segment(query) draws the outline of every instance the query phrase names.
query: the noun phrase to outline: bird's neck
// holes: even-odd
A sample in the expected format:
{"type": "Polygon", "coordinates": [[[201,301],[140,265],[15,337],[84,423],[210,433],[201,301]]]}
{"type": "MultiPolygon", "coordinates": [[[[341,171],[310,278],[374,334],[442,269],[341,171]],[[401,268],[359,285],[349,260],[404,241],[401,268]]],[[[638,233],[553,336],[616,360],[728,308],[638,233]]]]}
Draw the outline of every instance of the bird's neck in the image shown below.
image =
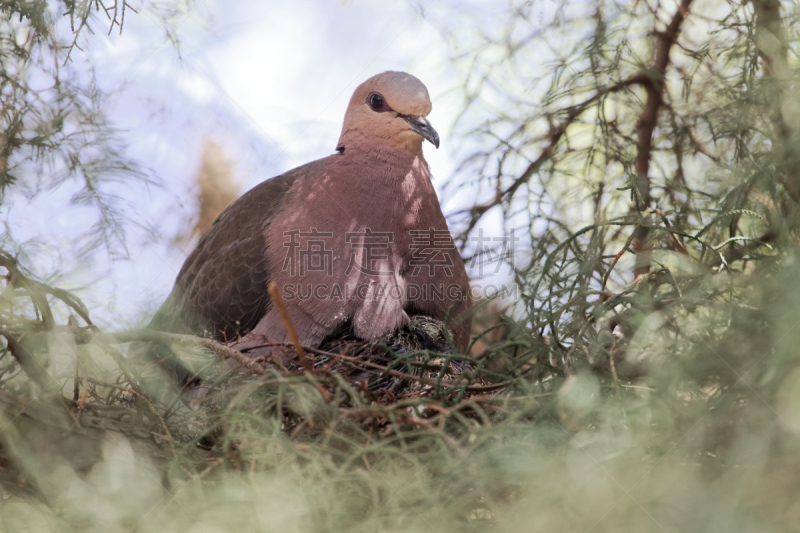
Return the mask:
{"type": "Polygon", "coordinates": [[[421,143],[416,143],[411,146],[396,143],[384,142],[378,142],[374,139],[369,143],[351,143],[346,146],[340,157],[340,161],[343,166],[350,167],[352,172],[356,175],[379,173],[385,178],[400,177],[417,168],[423,168],[427,172],[427,165],[423,155],[421,143]]]}
{"type": "Polygon", "coordinates": [[[432,186],[430,170],[423,156],[421,147],[415,151],[390,146],[376,147],[374,143],[367,148],[363,148],[356,144],[347,147],[343,154],[334,158],[333,179],[329,184],[333,194],[350,196],[352,202],[362,204],[364,208],[373,210],[380,205],[391,206],[393,211],[410,202],[419,201],[420,195],[425,198],[427,202],[438,201],[432,186]]]}
{"type": "Polygon", "coordinates": [[[404,134],[371,131],[367,132],[352,128],[345,131],[340,138],[337,145],[337,150],[345,156],[352,154],[366,155],[372,157],[377,153],[387,162],[396,162],[400,164],[422,156],[422,149],[423,137],[409,131],[404,134]]]}

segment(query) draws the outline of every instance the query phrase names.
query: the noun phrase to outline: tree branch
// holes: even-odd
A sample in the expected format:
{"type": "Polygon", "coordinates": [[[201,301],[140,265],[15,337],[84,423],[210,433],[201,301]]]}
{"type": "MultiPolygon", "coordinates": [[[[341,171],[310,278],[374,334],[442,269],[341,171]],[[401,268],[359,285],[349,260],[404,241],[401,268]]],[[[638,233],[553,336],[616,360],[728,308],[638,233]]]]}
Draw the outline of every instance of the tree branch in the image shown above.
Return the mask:
{"type": "Polygon", "coordinates": [[[647,98],[644,110],[639,119],[637,127],[638,143],[638,153],[635,167],[637,175],[637,186],[643,200],[642,210],[650,205],[650,185],[648,176],[652,143],[652,135],[656,125],[658,112],[663,102],[664,75],[669,63],[669,54],[672,46],[677,41],[683,22],[688,15],[691,0],[682,0],[670,23],[663,32],[656,32],[658,39],[651,66],[638,74],[608,87],[579,104],[570,108],[566,118],[548,131],[548,143],[539,156],[506,189],[498,189],[493,200],[472,207],[456,214],[470,213],[470,221],[462,236],[468,235],[486,212],[511,198],[522,185],[528,182],[533,175],[540,170],[543,165],[553,157],[557,145],[570,125],[587,109],[601,98],[633,85],[643,85],[647,91],[647,98]]]}
{"type": "Polygon", "coordinates": [[[226,346],[212,339],[190,335],[168,333],[147,329],[142,329],[113,334],[104,333],[86,336],[80,339],[76,338],[76,342],[86,344],[96,341],[102,343],[117,344],[141,341],[154,341],[169,344],[200,346],[209,350],[224,358],[233,359],[256,375],[261,375],[264,369],[255,361],[247,357],[241,352],[226,346]]]}
{"type": "MultiPolygon", "coordinates": [[[[634,206],[634,210],[643,211],[651,206],[651,187],[649,173],[651,158],[653,132],[657,124],[658,113],[663,103],[663,95],[665,75],[669,62],[669,55],[673,44],[677,41],[683,22],[688,15],[691,0],[682,0],[666,29],[662,32],[655,32],[658,40],[654,51],[653,62],[646,72],[649,82],[645,85],[647,96],[644,108],[637,123],[637,157],[635,165],[636,177],[636,184],[641,201],[639,205],[634,206]]],[[[635,233],[633,247],[637,253],[646,253],[646,240],[650,230],[640,227],[635,233]]],[[[637,277],[648,271],[650,263],[645,256],[638,256],[634,272],[637,277]]]]}
{"type": "Polygon", "coordinates": [[[469,225],[462,235],[467,235],[472,230],[483,215],[488,211],[514,195],[519,188],[524,184],[548,161],[552,158],[555,152],[555,148],[565,133],[568,127],[587,109],[594,103],[604,96],[617,92],[632,85],[649,83],[649,79],[646,73],[641,73],[617,83],[597,93],[588,99],[574,106],[570,109],[566,118],[557,126],[552,126],[548,134],[548,143],[541,153],[510,186],[505,189],[498,189],[494,199],[490,201],[459,212],[457,214],[469,213],[471,218],[469,225]]]}

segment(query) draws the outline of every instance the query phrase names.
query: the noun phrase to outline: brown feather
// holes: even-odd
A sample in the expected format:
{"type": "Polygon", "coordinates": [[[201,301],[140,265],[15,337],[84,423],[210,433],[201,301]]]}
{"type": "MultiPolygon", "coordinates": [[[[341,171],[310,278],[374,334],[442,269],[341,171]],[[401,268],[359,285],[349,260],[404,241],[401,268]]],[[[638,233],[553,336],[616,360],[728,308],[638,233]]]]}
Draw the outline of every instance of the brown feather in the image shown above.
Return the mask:
{"type": "MultiPolygon", "coordinates": [[[[285,325],[277,310],[271,307],[266,285],[274,280],[280,288],[292,321],[303,343],[314,347],[343,328],[370,342],[409,324],[409,315],[422,314],[444,321],[447,315],[456,347],[463,352],[468,345],[471,320],[468,278],[462,261],[449,234],[422,151],[422,137],[411,129],[403,114],[416,113],[424,117],[431,109],[425,85],[406,73],[380,74],[359,86],[352,97],[339,143],[342,153],[313,162],[259,184],[226,209],[199,242],[179,273],[174,289],[151,323],[152,328],[168,331],[210,331],[218,338],[228,340],[244,335],[234,346],[243,349],[270,342],[288,343],[285,325]],[[308,236],[314,231],[330,234],[321,239],[330,262],[330,269],[301,271],[302,264],[287,263],[287,253],[306,249],[321,238],[308,236]],[[372,265],[363,265],[367,231],[389,236],[372,265]],[[377,113],[366,104],[370,94],[380,88],[393,112],[377,113]],[[434,252],[419,251],[428,232],[435,232],[434,252]],[[328,289],[311,298],[299,297],[306,287],[328,289]],[[423,262],[432,252],[437,259],[450,258],[431,268],[423,262]],[[342,298],[336,298],[334,288],[341,290],[342,298]],[[367,273],[358,268],[373,267],[367,273]]],[[[269,348],[252,350],[254,356],[269,348]]]]}
{"type": "Polygon", "coordinates": [[[232,339],[251,330],[265,314],[269,304],[266,241],[263,237],[264,232],[279,211],[285,194],[298,177],[319,172],[329,157],[302,166],[263,182],[249,191],[224,210],[201,239],[182,267],[171,293],[152,320],[149,327],[160,331],[201,334],[207,332],[221,340],[232,339]]]}

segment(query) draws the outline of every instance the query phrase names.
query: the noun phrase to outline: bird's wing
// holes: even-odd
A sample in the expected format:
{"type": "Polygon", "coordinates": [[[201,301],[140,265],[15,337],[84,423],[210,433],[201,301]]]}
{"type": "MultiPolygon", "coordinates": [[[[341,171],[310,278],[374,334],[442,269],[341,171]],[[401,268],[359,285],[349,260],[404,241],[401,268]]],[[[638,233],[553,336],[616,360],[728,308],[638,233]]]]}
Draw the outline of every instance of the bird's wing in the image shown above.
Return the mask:
{"type": "Polygon", "coordinates": [[[205,330],[220,338],[231,339],[252,329],[267,311],[269,304],[267,288],[269,277],[265,231],[273,219],[282,209],[284,196],[297,180],[322,175],[330,158],[323,158],[263,182],[246,193],[227,208],[204,234],[178,274],[173,291],[154,317],[149,327],[164,331],[188,333],[198,333],[205,330]]]}

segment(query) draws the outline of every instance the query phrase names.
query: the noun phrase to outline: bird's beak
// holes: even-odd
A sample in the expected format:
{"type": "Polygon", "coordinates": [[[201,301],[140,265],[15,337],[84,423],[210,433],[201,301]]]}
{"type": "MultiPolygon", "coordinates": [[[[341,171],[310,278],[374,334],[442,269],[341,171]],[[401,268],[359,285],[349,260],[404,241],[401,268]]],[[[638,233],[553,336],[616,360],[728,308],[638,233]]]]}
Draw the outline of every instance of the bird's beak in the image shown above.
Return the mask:
{"type": "Polygon", "coordinates": [[[440,142],[439,135],[426,118],[421,116],[405,115],[401,115],[403,119],[407,121],[411,125],[411,129],[433,144],[438,149],[440,142]]]}

